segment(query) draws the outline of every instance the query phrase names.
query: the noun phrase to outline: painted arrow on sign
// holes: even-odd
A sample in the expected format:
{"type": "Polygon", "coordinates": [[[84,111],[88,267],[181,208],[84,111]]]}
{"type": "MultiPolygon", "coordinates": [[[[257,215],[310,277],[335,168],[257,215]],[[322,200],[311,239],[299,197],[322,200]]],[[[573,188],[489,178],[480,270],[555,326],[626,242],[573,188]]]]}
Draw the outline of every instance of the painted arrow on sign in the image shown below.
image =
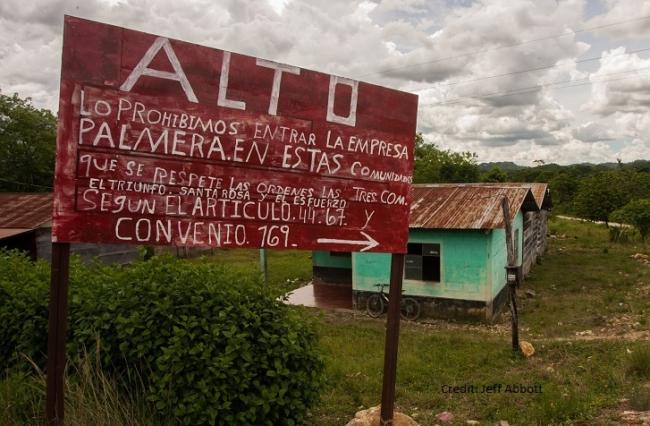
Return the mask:
{"type": "Polygon", "coordinates": [[[366,238],[362,240],[331,239],[329,238],[321,238],[317,239],[317,243],[326,244],[340,244],[357,245],[366,246],[359,250],[362,252],[373,248],[380,243],[374,239],[366,233],[362,231],[359,232],[366,238]]]}

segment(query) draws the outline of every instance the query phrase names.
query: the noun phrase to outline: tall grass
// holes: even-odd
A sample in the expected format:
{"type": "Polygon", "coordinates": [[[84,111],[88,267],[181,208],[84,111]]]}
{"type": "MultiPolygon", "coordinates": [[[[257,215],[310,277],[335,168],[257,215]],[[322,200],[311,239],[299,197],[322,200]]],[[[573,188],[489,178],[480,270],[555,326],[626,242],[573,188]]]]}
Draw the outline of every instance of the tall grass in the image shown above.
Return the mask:
{"type": "Polygon", "coordinates": [[[643,346],[631,353],[628,361],[626,370],[628,374],[637,376],[643,379],[650,380],[650,346],[643,346]]]}
{"type": "MultiPolygon", "coordinates": [[[[154,418],[154,412],[142,398],[121,386],[118,380],[107,375],[98,364],[93,362],[91,357],[85,356],[69,364],[64,377],[65,407],[65,424],[72,426],[147,426],[161,423],[154,418]]],[[[45,424],[45,397],[46,375],[32,363],[33,370],[31,374],[23,372],[7,372],[0,382],[0,424],[9,426],[45,424]]]]}

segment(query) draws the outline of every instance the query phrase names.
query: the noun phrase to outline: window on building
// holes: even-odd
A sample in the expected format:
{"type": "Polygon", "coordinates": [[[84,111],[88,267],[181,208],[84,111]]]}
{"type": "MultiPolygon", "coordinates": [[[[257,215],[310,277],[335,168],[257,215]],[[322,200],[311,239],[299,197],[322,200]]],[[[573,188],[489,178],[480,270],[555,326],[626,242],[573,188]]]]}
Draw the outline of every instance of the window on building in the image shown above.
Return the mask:
{"type": "Polygon", "coordinates": [[[407,253],[405,259],[405,279],[440,282],[440,273],[441,269],[440,262],[440,244],[429,244],[409,243],[407,247],[407,253]]]}
{"type": "Polygon", "coordinates": [[[331,257],[339,257],[350,258],[351,256],[351,252],[334,251],[330,251],[329,253],[331,257]]]}

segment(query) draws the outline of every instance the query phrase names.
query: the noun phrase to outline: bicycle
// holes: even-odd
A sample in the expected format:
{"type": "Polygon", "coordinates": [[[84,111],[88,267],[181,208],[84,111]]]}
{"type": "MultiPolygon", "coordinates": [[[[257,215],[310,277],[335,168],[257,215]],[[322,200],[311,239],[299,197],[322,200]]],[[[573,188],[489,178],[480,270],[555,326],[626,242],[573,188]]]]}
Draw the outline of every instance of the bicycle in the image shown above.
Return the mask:
{"type": "MultiPolygon", "coordinates": [[[[376,318],[383,314],[389,302],[389,295],[384,292],[384,288],[388,286],[388,284],[383,284],[375,284],[375,287],[379,287],[379,292],[370,295],[367,300],[366,307],[368,315],[374,318],[376,318]]],[[[402,318],[411,321],[416,320],[420,314],[420,304],[416,299],[409,297],[401,298],[400,307],[400,314],[402,318]]]]}

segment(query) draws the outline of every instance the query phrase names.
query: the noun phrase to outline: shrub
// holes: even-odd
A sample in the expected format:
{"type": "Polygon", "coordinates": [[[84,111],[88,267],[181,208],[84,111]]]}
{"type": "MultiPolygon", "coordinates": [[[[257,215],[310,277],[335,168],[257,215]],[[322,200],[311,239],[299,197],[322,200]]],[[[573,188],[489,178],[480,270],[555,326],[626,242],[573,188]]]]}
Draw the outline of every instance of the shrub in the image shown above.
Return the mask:
{"type": "Polygon", "coordinates": [[[637,199],[631,201],[621,208],[611,213],[610,218],[611,220],[629,224],[633,226],[639,233],[643,243],[650,234],[650,199],[637,199]]]}
{"type": "Polygon", "coordinates": [[[33,264],[28,257],[17,251],[8,251],[0,249],[0,366],[8,366],[15,363],[22,354],[32,359],[40,365],[44,365],[47,348],[47,325],[49,278],[49,265],[43,262],[33,264]]]}
{"type": "Polygon", "coordinates": [[[626,243],[630,242],[630,233],[628,229],[622,227],[616,226],[611,226],[607,229],[609,229],[609,240],[610,242],[626,244],[626,243]]]}
{"type": "MultiPolygon", "coordinates": [[[[96,265],[87,266],[72,261],[68,350],[73,358],[87,349],[89,353],[96,353],[104,370],[123,379],[132,386],[142,385],[146,397],[155,407],[161,418],[172,418],[183,424],[255,424],[262,425],[299,424],[318,395],[323,365],[317,350],[317,338],[312,324],[297,310],[285,306],[271,289],[262,286],[256,277],[235,274],[208,263],[192,263],[164,257],[138,263],[125,268],[96,265]]],[[[36,264],[28,278],[19,283],[41,297],[25,297],[31,291],[15,289],[16,284],[7,280],[1,281],[0,290],[19,296],[9,298],[7,303],[0,301],[0,317],[11,323],[8,328],[22,332],[6,346],[3,342],[2,362],[14,360],[17,352],[42,355],[38,360],[42,364],[46,337],[47,266],[36,264]],[[24,327],[15,323],[25,321],[32,315],[38,316],[39,338],[26,339],[24,327]],[[37,305],[30,314],[12,318],[12,313],[29,304],[37,305]]],[[[3,252],[0,262],[0,275],[4,275],[5,264],[14,269],[29,270],[27,259],[3,252]]]]}

